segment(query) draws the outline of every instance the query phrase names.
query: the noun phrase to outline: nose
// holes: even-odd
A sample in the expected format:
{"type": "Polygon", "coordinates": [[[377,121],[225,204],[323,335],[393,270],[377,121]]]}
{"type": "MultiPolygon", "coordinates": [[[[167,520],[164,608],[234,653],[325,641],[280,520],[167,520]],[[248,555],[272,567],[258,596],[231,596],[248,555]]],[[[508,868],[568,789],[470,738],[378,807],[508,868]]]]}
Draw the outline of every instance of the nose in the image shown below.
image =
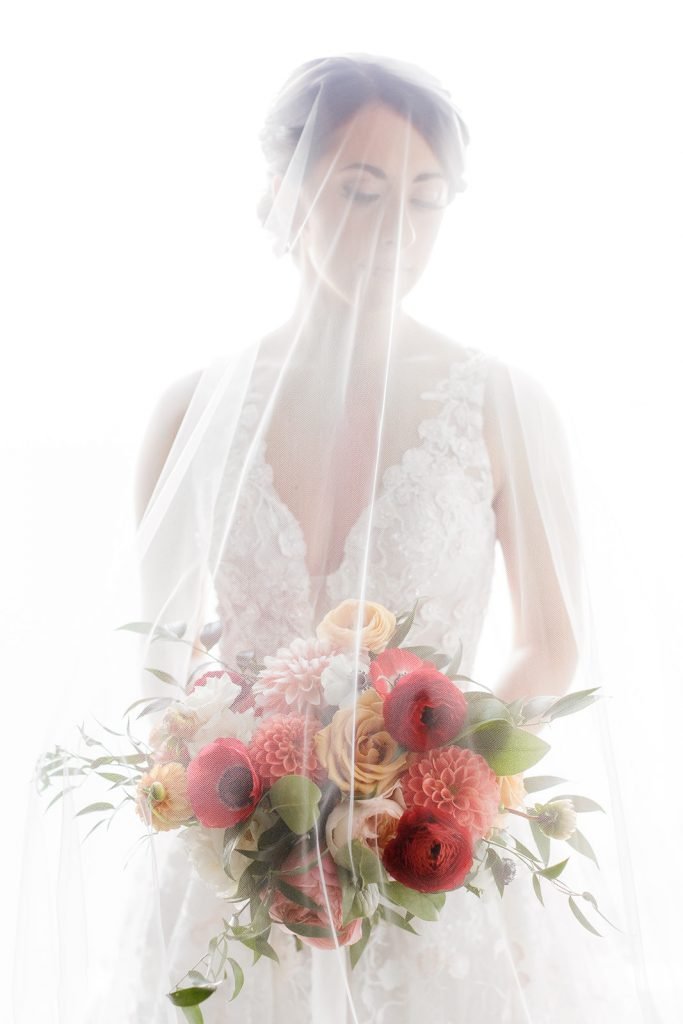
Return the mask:
{"type": "Polygon", "coordinates": [[[381,245],[383,249],[392,248],[407,249],[416,240],[416,231],[409,205],[404,196],[397,196],[393,201],[387,203],[386,209],[381,231],[381,245]]]}

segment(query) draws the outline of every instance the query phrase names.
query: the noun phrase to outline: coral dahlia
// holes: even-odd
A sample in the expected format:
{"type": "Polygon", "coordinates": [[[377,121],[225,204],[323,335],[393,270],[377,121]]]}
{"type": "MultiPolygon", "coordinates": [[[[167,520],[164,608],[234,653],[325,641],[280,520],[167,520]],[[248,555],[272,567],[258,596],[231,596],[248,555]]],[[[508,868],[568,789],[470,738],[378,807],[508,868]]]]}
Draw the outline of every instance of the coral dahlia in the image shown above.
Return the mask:
{"type": "Polygon", "coordinates": [[[422,755],[413,754],[409,756],[407,771],[400,781],[407,807],[421,807],[445,813],[462,828],[471,831],[475,840],[481,838],[491,827],[498,814],[500,795],[498,778],[482,756],[468,749],[455,746],[434,749],[422,755]]]}
{"type": "Polygon", "coordinates": [[[315,734],[322,729],[322,723],[313,716],[295,715],[274,715],[264,721],[254,735],[248,748],[250,759],[265,786],[270,786],[281,777],[291,774],[304,775],[317,782],[326,778],[326,771],[316,754],[314,742],[315,734]]]}

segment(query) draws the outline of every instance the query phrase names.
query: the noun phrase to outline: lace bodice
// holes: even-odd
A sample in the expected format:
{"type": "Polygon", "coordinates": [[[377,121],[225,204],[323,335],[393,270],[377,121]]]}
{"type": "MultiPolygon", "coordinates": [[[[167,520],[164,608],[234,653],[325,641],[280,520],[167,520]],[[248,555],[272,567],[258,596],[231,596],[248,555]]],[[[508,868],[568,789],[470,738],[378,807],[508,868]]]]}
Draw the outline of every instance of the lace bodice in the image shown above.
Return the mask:
{"type": "MultiPolygon", "coordinates": [[[[252,953],[235,942],[230,953],[244,969],[244,988],[230,1004],[231,980],[201,1007],[206,1024],[224,1024],[233,1018],[247,1024],[407,1024],[423,1019],[435,1024],[570,1024],[598,1019],[623,1024],[643,1024],[631,991],[616,980],[622,976],[607,939],[592,939],[571,916],[563,898],[546,894],[547,906],[540,905],[526,876],[509,885],[502,901],[493,882],[483,884],[482,898],[461,889],[449,895],[437,921],[412,920],[418,936],[381,921],[353,971],[344,949],[340,955],[306,946],[297,952],[293,935],[273,926],[269,940],[279,955],[279,965],[264,955],[254,964],[252,953]],[[547,970],[552,958],[565,969],[547,970]]],[[[410,644],[432,644],[450,654],[463,642],[461,673],[471,675],[492,584],[496,530],[491,466],[483,432],[483,395],[491,360],[481,351],[471,348],[450,363],[448,374],[418,396],[437,403],[437,411],[421,419],[418,442],[384,472],[375,504],[370,540],[366,597],[398,611],[407,610],[423,594],[409,637],[410,644]]],[[[347,536],[340,567],[325,579],[309,576],[302,527],[277,493],[261,441],[244,478],[227,545],[220,554],[215,575],[216,611],[225,625],[219,654],[230,665],[237,651],[257,646],[267,654],[297,637],[313,636],[321,614],[354,593],[359,563],[365,552],[368,510],[361,514],[347,536]]],[[[191,868],[180,844],[170,844],[160,873],[162,926],[173,983],[204,955],[210,938],[221,930],[226,907],[191,868]]],[[[172,1023],[181,1013],[144,994],[144,985],[132,982],[129,994],[119,985],[117,997],[136,1012],[125,1019],[172,1023]]],[[[259,413],[259,393],[253,392],[244,408],[233,452],[238,467],[259,413]]],[[[153,921],[139,954],[142,974],[146,957],[157,955],[158,935],[153,921]]],[[[523,843],[529,843],[528,828],[520,817],[507,827],[523,843]]],[[[589,867],[580,864],[589,892],[596,880],[589,867]]]]}
{"type": "MultiPolygon", "coordinates": [[[[419,442],[404,452],[401,461],[385,469],[372,512],[366,597],[399,612],[405,610],[423,595],[409,639],[412,644],[432,644],[454,652],[460,639],[464,649],[462,671],[469,672],[488,599],[494,563],[495,519],[491,505],[493,486],[490,462],[482,428],[482,406],[488,359],[482,351],[472,348],[451,361],[448,374],[419,396],[438,404],[438,412],[422,419],[418,427],[419,442]]],[[[356,596],[356,582],[367,544],[369,507],[357,518],[346,539],[341,565],[328,577],[312,577],[307,570],[305,541],[299,523],[273,487],[273,471],[265,457],[265,441],[261,438],[241,494],[231,533],[215,575],[218,614],[226,627],[222,641],[222,655],[227,661],[238,651],[260,642],[267,653],[297,636],[312,636],[322,615],[347,597],[356,596]]],[[[244,456],[243,447],[259,414],[259,393],[253,393],[245,408],[235,451],[235,462],[244,456]]]]}

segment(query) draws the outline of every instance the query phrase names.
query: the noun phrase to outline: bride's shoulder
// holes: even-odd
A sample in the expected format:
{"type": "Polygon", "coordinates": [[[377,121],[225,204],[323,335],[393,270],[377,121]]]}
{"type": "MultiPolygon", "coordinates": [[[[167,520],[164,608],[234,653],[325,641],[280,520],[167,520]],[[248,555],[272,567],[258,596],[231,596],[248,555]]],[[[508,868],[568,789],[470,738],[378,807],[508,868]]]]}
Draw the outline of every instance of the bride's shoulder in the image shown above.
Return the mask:
{"type": "Polygon", "coordinates": [[[421,360],[426,364],[433,375],[447,374],[452,367],[461,364],[468,364],[475,361],[487,367],[492,361],[492,357],[485,350],[475,346],[462,344],[452,337],[429,326],[415,322],[415,331],[411,347],[414,353],[419,353],[421,360]]]}

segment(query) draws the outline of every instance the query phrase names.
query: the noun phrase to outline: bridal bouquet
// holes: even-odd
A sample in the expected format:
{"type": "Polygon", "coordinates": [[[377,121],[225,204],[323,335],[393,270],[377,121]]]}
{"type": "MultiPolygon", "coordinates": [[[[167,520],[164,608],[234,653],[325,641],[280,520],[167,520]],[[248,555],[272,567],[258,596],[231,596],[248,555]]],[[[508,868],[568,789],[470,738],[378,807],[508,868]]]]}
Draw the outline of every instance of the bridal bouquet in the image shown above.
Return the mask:
{"type": "MultiPolygon", "coordinates": [[[[124,734],[104,727],[130,744],[130,753],[83,757],[58,747],[41,758],[38,777],[42,790],[69,774],[96,776],[124,798],[117,806],[105,799],[82,808],[78,814],[102,813],[91,833],[127,804],[133,806],[151,834],[175,831],[195,869],[227,907],[223,931],[211,939],[203,970],[192,969],[167,997],[193,1021],[202,1021],[200,1006],[232,972],[235,999],[245,979],[239,963],[229,955],[228,942],[239,941],[259,956],[279,957],[268,939],[273,925],[291,934],[299,950],[303,943],[325,949],[347,946],[353,968],[380,920],[418,935],[412,921],[436,921],[449,891],[461,888],[480,898],[484,877],[492,878],[502,899],[520,864],[529,871],[536,896],[543,904],[542,881],[562,889],[578,922],[598,935],[577,902],[582,897],[605,919],[590,892],[575,893],[559,879],[570,857],[549,864],[552,838],[595,860],[590,844],[576,826],[577,813],[604,809],[584,796],[566,795],[527,805],[528,797],[565,781],[559,777],[523,774],[551,749],[532,729],[599,700],[595,689],[505,703],[488,690],[464,692],[457,683],[470,678],[457,673],[462,651],[453,657],[430,647],[404,646],[417,608],[398,616],[380,604],[347,599],[325,616],[311,638],[298,638],[259,661],[253,652],[242,652],[233,668],[209,653],[221,637],[221,623],[207,623],[200,635],[201,651],[210,657],[182,683],[156,668],[149,670],[179,694],[136,701],[124,714],[145,703],[136,719],[157,716],[146,743],[132,735],[128,718],[124,734]],[[527,819],[535,852],[506,830],[511,814],[527,819]]],[[[130,623],[118,628],[151,634],[151,641],[184,642],[185,624],[130,623]]],[[[108,747],[79,729],[88,747],[108,751],[108,747]]]]}

